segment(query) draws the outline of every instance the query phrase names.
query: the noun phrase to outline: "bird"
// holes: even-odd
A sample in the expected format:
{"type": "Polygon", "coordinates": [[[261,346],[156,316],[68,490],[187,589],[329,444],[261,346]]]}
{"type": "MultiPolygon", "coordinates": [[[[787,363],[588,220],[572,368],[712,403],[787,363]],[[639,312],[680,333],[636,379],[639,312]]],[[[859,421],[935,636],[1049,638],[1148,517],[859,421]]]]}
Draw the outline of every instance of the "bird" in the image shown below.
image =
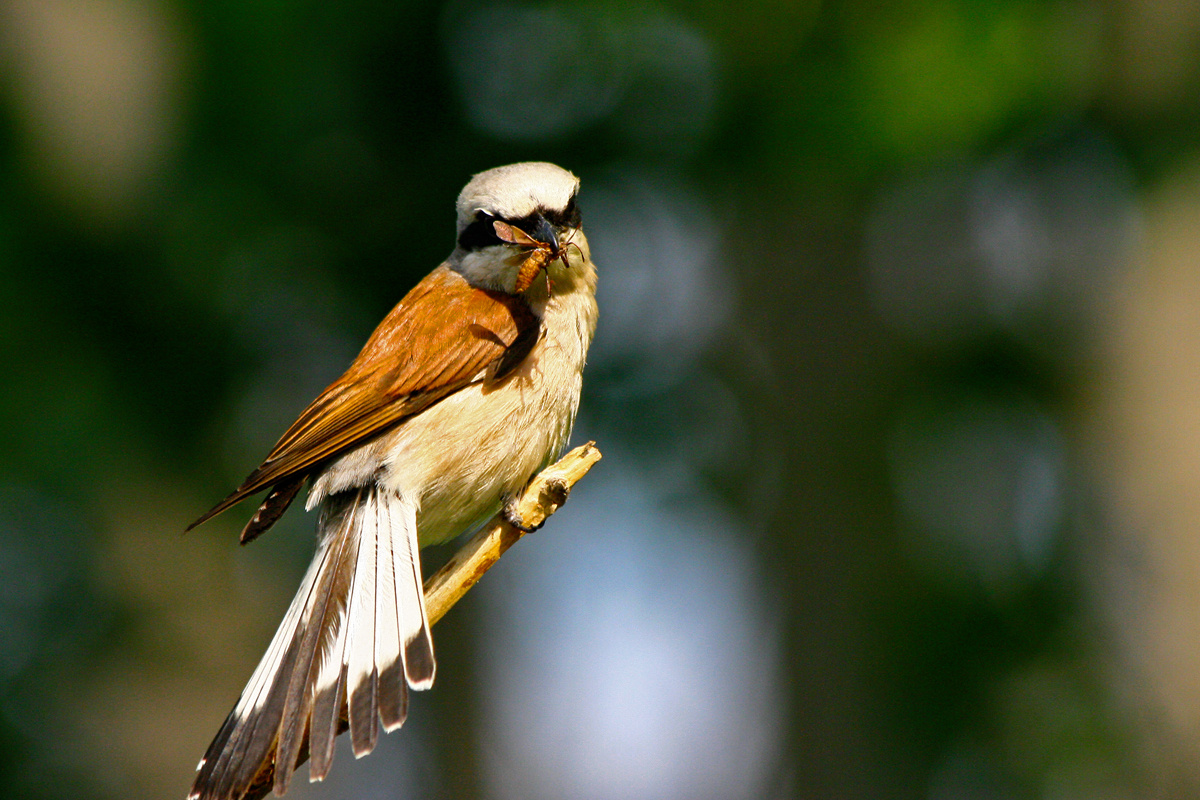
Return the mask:
{"type": "Polygon", "coordinates": [[[529,479],[557,457],[569,439],[579,405],[583,366],[597,325],[596,274],[577,204],[580,179],[559,165],[527,161],[474,174],[457,198],[457,240],[451,255],[409,291],[377,327],[349,368],[306,408],[256,469],[229,495],[188,527],[188,531],[254,494],[268,491],[239,538],[250,543],[277,522],[307,482],[306,510],[320,507],[314,558],[256,670],[197,767],[189,800],[238,800],[269,776],[274,794],[282,795],[307,752],[310,781],[324,780],[330,770],[335,740],[346,719],[356,758],[373,750],[380,725],[390,733],[407,717],[408,692],[431,687],[436,665],[423,594],[419,549],[476,529],[498,513],[525,529],[512,501],[529,479]]]}

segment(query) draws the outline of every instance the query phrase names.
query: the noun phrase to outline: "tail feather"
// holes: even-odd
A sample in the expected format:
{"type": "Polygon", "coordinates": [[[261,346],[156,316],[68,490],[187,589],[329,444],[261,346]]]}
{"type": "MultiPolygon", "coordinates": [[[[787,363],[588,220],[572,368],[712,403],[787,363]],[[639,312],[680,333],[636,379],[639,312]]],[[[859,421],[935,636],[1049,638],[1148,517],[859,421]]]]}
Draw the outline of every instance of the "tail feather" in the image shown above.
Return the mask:
{"type": "Polygon", "coordinates": [[[375,499],[371,494],[363,505],[359,528],[361,541],[351,594],[348,624],[349,628],[343,662],[347,677],[347,690],[350,731],[355,757],[362,757],[373,750],[377,737],[377,704],[375,659],[376,569],[380,531],[375,499]]]}
{"type": "MultiPolygon", "coordinates": [[[[335,741],[338,734],[342,708],[346,706],[345,681],[345,670],[342,666],[340,657],[331,655],[328,664],[328,669],[321,670],[319,687],[315,690],[313,709],[310,724],[310,781],[321,781],[327,776],[332,763],[335,741]]],[[[343,626],[335,643],[333,653],[339,653],[344,646],[346,626],[343,626]]]]}
{"type": "Polygon", "coordinates": [[[297,594],[245,690],[200,763],[189,800],[239,800],[268,767],[274,767],[274,794],[283,795],[306,743],[311,761],[310,780],[321,780],[328,774],[341,721],[348,718],[356,757],[369,753],[377,741],[379,721],[388,732],[403,724],[407,710],[408,688],[425,689],[432,683],[434,663],[425,610],[417,548],[416,508],[396,495],[372,487],[349,491],[327,499],[321,518],[318,550],[297,594]]]}
{"type": "Polygon", "coordinates": [[[296,661],[297,668],[292,671],[284,704],[285,711],[279,727],[278,745],[275,753],[274,793],[281,796],[286,790],[302,746],[312,708],[315,684],[322,659],[326,658],[346,610],[345,590],[338,587],[338,581],[345,583],[352,574],[356,547],[362,539],[351,534],[357,508],[353,503],[336,519],[331,521],[335,532],[330,538],[328,565],[322,571],[296,661]]]}
{"type": "Polygon", "coordinates": [[[301,616],[323,564],[325,552],[320,551],[305,576],[295,599],[238,701],[200,763],[189,799],[199,799],[236,797],[235,786],[248,786],[261,766],[263,753],[270,747],[272,736],[282,714],[281,685],[293,659],[288,656],[295,649],[291,646],[301,616]]]}
{"type": "Polygon", "coordinates": [[[385,502],[376,504],[378,536],[378,550],[376,588],[375,598],[376,602],[375,665],[377,669],[378,713],[386,733],[396,729],[403,723],[407,709],[407,690],[402,677],[401,645],[400,632],[401,624],[400,609],[397,603],[394,534],[389,504],[385,502]]]}
{"type": "Polygon", "coordinates": [[[417,528],[415,518],[416,508],[406,507],[407,516],[402,525],[392,528],[399,531],[403,547],[394,560],[397,585],[397,611],[401,624],[401,636],[404,643],[403,660],[407,684],[417,690],[427,689],[432,685],[435,674],[435,664],[424,598],[417,528]]]}

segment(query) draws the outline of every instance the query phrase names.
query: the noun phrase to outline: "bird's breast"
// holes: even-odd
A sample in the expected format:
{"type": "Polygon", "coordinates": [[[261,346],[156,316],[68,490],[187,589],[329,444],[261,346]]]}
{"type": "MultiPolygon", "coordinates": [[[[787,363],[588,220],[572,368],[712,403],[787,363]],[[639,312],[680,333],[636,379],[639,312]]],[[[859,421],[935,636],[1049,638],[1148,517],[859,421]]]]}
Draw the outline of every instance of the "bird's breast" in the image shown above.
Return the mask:
{"type": "MultiPolygon", "coordinates": [[[[525,359],[502,380],[471,385],[443,399],[385,436],[381,452],[385,468],[379,480],[391,489],[417,499],[420,542],[422,546],[444,541],[483,523],[498,510],[503,500],[519,491],[529,479],[562,451],[570,436],[579,403],[581,376],[592,326],[580,324],[578,310],[552,306],[546,309],[541,337],[525,359]]],[[[590,296],[584,299],[595,308],[590,296]]]]}

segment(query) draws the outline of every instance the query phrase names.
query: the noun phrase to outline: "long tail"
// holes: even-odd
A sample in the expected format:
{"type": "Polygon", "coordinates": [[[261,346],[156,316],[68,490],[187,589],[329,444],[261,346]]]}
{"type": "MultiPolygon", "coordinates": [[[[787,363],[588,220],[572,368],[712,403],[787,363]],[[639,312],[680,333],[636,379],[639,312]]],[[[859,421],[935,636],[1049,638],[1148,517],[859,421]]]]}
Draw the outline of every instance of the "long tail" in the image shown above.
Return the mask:
{"type": "Polygon", "coordinates": [[[317,551],[297,593],[262,660],[199,765],[189,800],[240,800],[273,766],[273,791],[282,796],[305,749],[311,759],[310,780],[323,780],[331,765],[335,740],[343,721],[348,719],[354,754],[359,758],[374,749],[378,733],[377,718],[389,732],[404,723],[409,688],[420,690],[432,685],[435,667],[424,600],[418,551],[415,507],[393,494],[364,486],[327,499],[321,513],[317,551]]]}

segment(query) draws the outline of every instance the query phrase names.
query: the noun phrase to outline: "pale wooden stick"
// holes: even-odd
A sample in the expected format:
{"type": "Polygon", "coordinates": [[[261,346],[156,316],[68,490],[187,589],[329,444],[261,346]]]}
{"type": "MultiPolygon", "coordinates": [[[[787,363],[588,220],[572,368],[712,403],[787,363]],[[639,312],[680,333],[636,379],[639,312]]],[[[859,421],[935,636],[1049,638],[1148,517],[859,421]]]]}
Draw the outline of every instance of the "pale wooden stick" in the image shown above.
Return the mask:
{"type": "MultiPolygon", "coordinates": [[[[526,534],[508,523],[502,512],[468,539],[447,563],[423,584],[430,626],[440,620],[499,559],[512,545],[526,534]]],[[[522,524],[529,528],[537,528],[565,502],[571,489],[602,456],[593,441],[576,448],[534,477],[516,500],[513,506],[522,524]]],[[[244,800],[260,800],[270,792],[273,780],[275,747],[271,747],[271,757],[263,765],[244,796],[244,800]]],[[[297,767],[308,759],[307,740],[303,745],[297,763],[297,767]]],[[[348,729],[344,716],[339,725],[339,734],[348,729]]]]}
{"type": "MultiPolygon", "coordinates": [[[[517,540],[526,534],[509,524],[499,513],[493,520],[469,539],[442,568],[423,584],[429,624],[435,624],[517,540]]],[[[524,527],[537,528],[564,503],[573,485],[602,457],[594,442],[588,442],[572,451],[534,477],[513,505],[524,527]]]]}

